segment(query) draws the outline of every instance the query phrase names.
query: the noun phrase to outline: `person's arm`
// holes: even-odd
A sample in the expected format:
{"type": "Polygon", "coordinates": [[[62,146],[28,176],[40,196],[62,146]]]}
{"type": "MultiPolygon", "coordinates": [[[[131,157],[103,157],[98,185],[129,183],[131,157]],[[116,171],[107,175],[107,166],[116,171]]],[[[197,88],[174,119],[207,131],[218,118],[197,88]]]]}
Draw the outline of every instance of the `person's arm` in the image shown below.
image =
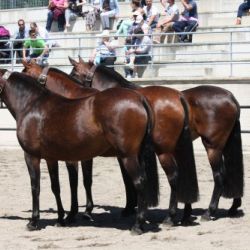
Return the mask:
{"type": "Polygon", "coordinates": [[[149,40],[145,42],[144,37],[142,41],[142,42],[140,46],[141,47],[136,48],[134,52],[136,54],[148,54],[148,53],[150,50],[151,45],[150,42],[151,44],[150,40],[149,40]]]}
{"type": "Polygon", "coordinates": [[[160,2],[164,9],[166,8],[166,5],[167,1],[165,0],[160,0],[160,2]]]}
{"type": "Polygon", "coordinates": [[[189,12],[192,8],[193,10],[193,5],[192,4],[188,4],[185,0],[181,0],[181,2],[185,9],[187,9],[189,12]]]}
{"type": "Polygon", "coordinates": [[[26,54],[26,49],[30,47],[30,42],[26,40],[23,45],[23,60],[26,61],[27,61],[26,54]]]}
{"type": "Polygon", "coordinates": [[[151,9],[152,7],[152,14],[148,21],[148,25],[151,26],[152,23],[158,14],[157,10],[155,8],[154,9],[152,5],[151,9]]]}
{"type": "Polygon", "coordinates": [[[115,18],[118,18],[119,14],[119,9],[118,0],[115,0],[115,12],[116,10],[115,18]]]}
{"type": "Polygon", "coordinates": [[[157,26],[157,28],[159,28],[163,25],[168,23],[173,22],[173,21],[177,14],[175,13],[171,14],[173,15],[167,17],[160,21],[158,21],[157,26]]]}
{"type": "Polygon", "coordinates": [[[97,52],[97,51],[95,48],[92,52],[91,57],[90,55],[89,61],[93,63],[95,59],[97,52]]]}

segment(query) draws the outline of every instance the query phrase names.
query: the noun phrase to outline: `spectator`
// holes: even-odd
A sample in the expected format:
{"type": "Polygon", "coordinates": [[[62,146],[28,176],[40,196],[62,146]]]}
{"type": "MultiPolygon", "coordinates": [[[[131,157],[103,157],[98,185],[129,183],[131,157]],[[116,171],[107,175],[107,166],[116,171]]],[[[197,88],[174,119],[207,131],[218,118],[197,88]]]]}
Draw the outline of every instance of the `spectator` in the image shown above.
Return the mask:
{"type": "Polygon", "coordinates": [[[10,34],[9,30],[7,30],[4,26],[0,26],[0,64],[5,64],[10,63],[10,59],[11,55],[10,50],[10,43],[9,45],[10,34]]]}
{"type": "Polygon", "coordinates": [[[114,62],[116,61],[116,54],[115,50],[117,46],[117,41],[115,40],[111,40],[109,30],[104,30],[100,35],[96,35],[101,38],[101,39],[100,43],[99,41],[97,47],[94,49],[90,58],[89,61],[95,64],[96,65],[101,64],[105,65],[109,65],[114,66],[114,62]]]}
{"type": "Polygon", "coordinates": [[[121,35],[119,34],[128,35],[128,31],[129,29],[132,25],[135,20],[135,16],[137,16],[139,14],[143,14],[143,10],[140,6],[140,1],[136,0],[132,0],[131,4],[132,12],[133,15],[132,16],[130,19],[122,20],[121,21],[120,25],[116,33],[116,36],[121,35]]]}
{"type": "Polygon", "coordinates": [[[111,29],[110,22],[110,18],[118,18],[119,11],[118,0],[100,0],[100,11],[101,9],[100,17],[102,25],[103,30],[110,29],[111,29]]]}
{"type": "Polygon", "coordinates": [[[100,19],[100,0],[90,0],[91,5],[92,9],[84,13],[86,18],[85,22],[86,24],[86,30],[91,30],[100,29],[96,27],[95,28],[96,22],[97,19],[101,20],[100,19]]]}
{"type": "MultiPolygon", "coordinates": [[[[163,20],[158,21],[158,22],[156,26],[155,34],[159,33],[163,33],[173,31],[172,27],[174,23],[175,22],[179,20],[179,11],[178,7],[175,3],[175,0],[160,0],[161,3],[165,10],[166,16],[163,20]],[[168,5],[166,3],[167,1],[168,5]]],[[[165,37],[165,35],[154,35],[154,42],[157,43],[164,43],[165,37]]]]}
{"type": "Polygon", "coordinates": [[[70,27],[70,20],[76,20],[76,18],[82,14],[82,5],[86,3],[86,1],[84,0],[69,0],[67,4],[67,8],[65,10],[65,19],[66,23],[65,27],[68,28],[70,27]]]}
{"type": "Polygon", "coordinates": [[[34,22],[31,22],[30,25],[30,30],[34,31],[35,32],[37,37],[40,38],[42,38],[46,43],[46,44],[49,48],[53,47],[57,47],[59,46],[58,43],[53,41],[49,39],[49,34],[47,30],[43,27],[39,26],[34,22]]]}
{"type": "Polygon", "coordinates": [[[29,39],[24,42],[23,51],[23,60],[28,61],[32,58],[36,59],[37,63],[42,66],[44,66],[48,64],[47,62],[48,52],[48,48],[44,40],[40,38],[37,39],[37,36],[35,31],[31,30],[29,32],[29,39]],[[31,50],[29,55],[30,56],[26,57],[26,50],[29,48],[31,50]]]}
{"type": "Polygon", "coordinates": [[[156,25],[159,19],[159,12],[157,8],[153,5],[153,0],[146,0],[146,6],[143,7],[143,10],[146,17],[146,21],[147,23],[151,28],[152,29],[156,28],[156,25]]]}
{"type": "MultiPolygon", "coordinates": [[[[146,64],[148,64],[151,59],[151,40],[149,36],[145,34],[144,33],[141,27],[139,27],[134,30],[134,35],[136,38],[135,46],[130,49],[127,54],[128,55],[134,55],[135,57],[134,61],[133,76],[141,78],[146,68],[146,64]]],[[[132,65],[129,66],[128,69],[132,67],[132,65]]],[[[127,66],[126,68],[125,66],[125,72],[126,70],[127,66]]]]}
{"type": "MultiPolygon", "coordinates": [[[[29,36],[29,32],[28,28],[25,27],[25,21],[23,19],[19,19],[18,22],[18,27],[15,31],[13,35],[14,39],[24,39],[28,37],[29,36]]],[[[23,45],[24,41],[14,41],[13,44],[14,52],[16,52],[16,63],[21,63],[21,60],[23,56],[22,53],[23,45]]],[[[28,54],[28,50],[26,55],[27,56],[28,54]]]]}
{"type": "Polygon", "coordinates": [[[53,20],[57,21],[58,23],[58,29],[59,31],[63,31],[64,30],[65,18],[65,10],[68,6],[68,1],[66,0],[49,0],[49,2],[48,9],[49,9],[47,18],[46,29],[49,33],[50,32],[53,20]]]}
{"type": "MultiPolygon", "coordinates": [[[[198,18],[197,5],[195,1],[193,0],[181,0],[182,3],[184,7],[184,11],[183,11],[179,21],[175,22],[174,23],[172,27],[174,31],[179,32],[190,32],[195,31],[198,26],[198,18]]],[[[192,35],[187,36],[187,34],[183,34],[179,36],[179,42],[192,42],[192,35]]]]}
{"type": "Polygon", "coordinates": [[[237,14],[236,25],[240,25],[241,23],[242,16],[244,12],[249,11],[250,7],[250,0],[245,0],[244,2],[240,4],[238,10],[237,14]]]}

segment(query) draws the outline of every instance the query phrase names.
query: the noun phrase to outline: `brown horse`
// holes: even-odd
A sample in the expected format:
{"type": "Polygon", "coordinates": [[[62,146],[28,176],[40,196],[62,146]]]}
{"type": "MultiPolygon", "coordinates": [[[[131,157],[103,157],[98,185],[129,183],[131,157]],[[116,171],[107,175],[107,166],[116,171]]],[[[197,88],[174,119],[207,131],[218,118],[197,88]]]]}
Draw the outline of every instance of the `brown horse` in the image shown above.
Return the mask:
{"type": "MultiPolygon", "coordinates": [[[[155,126],[153,130],[153,143],[161,164],[168,177],[171,188],[170,209],[170,216],[165,221],[169,223],[176,223],[177,201],[186,202],[193,202],[197,200],[198,194],[198,189],[195,166],[192,143],[191,140],[188,125],[188,114],[185,101],[184,101],[180,92],[169,88],[161,87],[149,87],[143,89],[145,96],[149,96],[149,93],[151,93],[149,100],[155,115],[155,126]]],[[[127,203],[123,214],[129,214],[133,212],[136,204],[136,197],[133,185],[127,185],[131,182],[121,166],[124,180],[126,184],[127,203]]],[[[90,215],[93,208],[93,204],[91,192],[92,174],[92,166],[90,163],[88,166],[89,171],[84,173],[84,179],[87,198],[87,207],[86,212],[90,215]]],[[[56,78],[52,81],[59,83],[59,79],[66,74],[58,70],[50,68],[49,70],[45,69],[47,72],[47,79],[46,84],[47,88],[50,88],[50,82],[54,76],[56,78]]],[[[25,65],[25,73],[34,76],[36,76],[37,79],[42,72],[42,68],[34,64],[25,65]]],[[[189,223],[189,210],[185,210],[182,222],[189,223]]],[[[118,159],[120,165],[123,163],[118,159]]],[[[67,91],[71,91],[70,86],[67,91]]],[[[123,77],[121,80],[124,81],[123,77]]]]}
{"type": "MultiPolygon", "coordinates": [[[[49,165],[49,169],[51,176],[57,175],[57,160],[68,161],[88,160],[96,156],[118,156],[136,188],[138,203],[137,219],[131,231],[140,235],[145,219],[146,206],[155,206],[158,202],[158,179],[156,162],[151,140],[151,133],[153,126],[153,118],[151,109],[144,97],[131,90],[116,88],[97,93],[85,98],[70,100],[55,94],[40,86],[34,78],[17,72],[12,73],[6,72],[0,78],[0,97],[16,120],[18,140],[25,153],[25,160],[30,174],[32,189],[33,209],[32,218],[27,227],[32,230],[36,229],[38,225],[39,215],[40,171],[40,160],[45,159],[49,165]]],[[[59,183],[52,182],[52,189],[57,193],[57,197],[60,197],[59,183]]],[[[64,211],[58,211],[58,217],[63,216],[64,211]]]]}
{"type": "MultiPolygon", "coordinates": [[[[205,213],[202,218],[208,220],[214,215],[218,207],[219,199],[221,195],[227,198],[234,198],[233,204],[229,210],[229,215],[236,215],[238,206],[241,206],[241,198],[243,195],[243,188],[244,184],[243,177],[243,163],[241,139],[240,119],[240,108],[237,101],[231,92],[221,88],[213,86],[203,86],[205,85],[189,89],[183,91],[184,96],[188,103],[189,113],[189,122],[193,140],[200,137],[207,152],[208,158],[213,172],[214,182],[214,188],[212,198],[208,209],[205,213]]],[[[85,86],[91,87],[102,90],[112,87],[120,87],[134,89],[143,94],[150,100],[154,93],[145,93],[144,89],[130,82],[125,81],[121,81],[122,76],[102,66],[97,67],[92,64],[84,62],[79,56],[79,63],[70,58],[71,63],[74,67],[72,71],[71,75],[83,82],[85,86]]],[[[185,209],[192,209],[190,204],[186,204],[185,209]]]]}

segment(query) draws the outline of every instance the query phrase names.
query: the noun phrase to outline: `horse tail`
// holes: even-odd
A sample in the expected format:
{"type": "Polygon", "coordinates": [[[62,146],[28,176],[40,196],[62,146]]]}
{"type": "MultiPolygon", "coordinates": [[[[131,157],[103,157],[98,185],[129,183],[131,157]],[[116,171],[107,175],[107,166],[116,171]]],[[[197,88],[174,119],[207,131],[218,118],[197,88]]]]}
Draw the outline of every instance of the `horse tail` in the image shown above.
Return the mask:
{"type": "Polygon", "coordinates": [[[140,164],[143,168],[145,171],[146,178],[145,179],[145,198],[148,206],[157,206],[159,202],[159,184],[157,166],[156,157],[153,146],[152,137],[152,133],[154,121],[153,117],[154,118],[152,109],[145,98],[143,98],[142,102],[145,109],[147,113],[148,120],[147,125],[146,132],[144,136],[140,150],[139,156],[139,160],[140,164]]]}
{"type": "Polygon", "coordinates": [[[185,116],[184,120],[184,124],[182,132],[178,140],[176,150],[176,160],[178,168],[177,194],[177,201],[185,203],[192,203],[197,201],[199,197],[199,191],[196,171],[196,167],[193,149],[193,145],[189,125],[189,113],[187,104],[185,99],[181,95],[181,102],[183,106],[185,116]]]}
{"type": "Polygon", "coordinates": [[[235,122],[234,126],[228,139],[225,147],[223,151],[225,171],[224,186],[223,193],[223,197],[230,198],[239,198],[243,196],[244,182],[244,175],[243,156],[242,149],[241,130],[241,126],[239,116],[240,118],[240,107],[236,99],[233,97],[235,103],[238,109],[238,116],[235,122]]]}

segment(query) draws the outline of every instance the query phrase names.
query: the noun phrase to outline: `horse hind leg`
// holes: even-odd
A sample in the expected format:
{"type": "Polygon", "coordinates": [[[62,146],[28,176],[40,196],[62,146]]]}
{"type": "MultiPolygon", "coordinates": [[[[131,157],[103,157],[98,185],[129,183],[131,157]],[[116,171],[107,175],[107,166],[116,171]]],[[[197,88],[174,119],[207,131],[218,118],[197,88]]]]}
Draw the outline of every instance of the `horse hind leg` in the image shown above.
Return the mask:
{"type": "Polygon", "coordinates": [[[133,182],[137,195],[137,201],[138,208],[136,216],[136,221],[134,225],[131,230],[132,234],[134,234],[138,235],[143,233],[143,225],[145,222],[145,213],[147,208],[147,204],[145,194],[145,189],[146,176],[143,170],[142,170],[138,160],[136,157],[127,157],[125,158],[120,158],[126,170],[133,182]]]}
{"type": "Polygon", "coordinates": [[[137,206],[137,197],[136,190],[132,181],[132,180],[128,174],[123,164],[123,161],[119,158],[117,158],[119,163],[122,174],[123,179],[125,187],[126,195],[126,205],[122,212],[122,216],[126,217],[136,213],[135,207],[137,206]]]}
{"type": "Polygon", "coordinates": [[[64,217],[65,213],[61,200],[60,191],[59,177],[58,168],[58,162],[56,161],[47,161],[46,160],[48,169],[51,182],[51,188],[54,195],[56,199],[57,207],[58,211],[58,215],[57,226],[63,226],[65,225],[64,221],[64,217]]]}
{"type": "Polygon", "coordinates": [[[30,221],[27,225],[27,229],[30,231],[37,230],[38,228],[38,223],[40,216],[39,205],[40,185],[40,159],[36,158],[26,153],[24,155],[26,164],[27,164],[28,169],[31,181],[32,201],[32,217],[30,221]]]}
{"type": "Polygon", "coordinates": [[[83,217],[89,220],[93,220],[92,217],[92,211],[94,207],[94,205],[92,197],[92,175],[93,163],[93,159],[90,160],[81,162],[83,177],[83,182],[86,194],[86,208],[83,217]]]}
{"type": "Polygon", "coordinates": [[[169,206],[169,210],[168,214],[165,219],[164,218],[163,224],[168,225],[170,226],[175,225],[178,223],[177,218],[177,195],[176,191],[177,187],[177,167],[175,162],[172,156],[167,154],[163,154],[159,155],[159,160],[164,171],[166,175],[167,176],[171,191],[170,196],[169,206]]]}
{"type": "Polygon", "coordinates": [[[65,220],[67,225],[71,223],[74,222],[76,216],[78,212],[78,200],[77,196],[78,178],[78,162],[65,162],[68,171],[70,187],[71,195],[71,207],[70,211],[65,220]]]}
{"type": "Polygon", "coordinates": [[[222,152],[219,150],[212,149],[208,148],[207,151],[208,156],[210,164],[212,168],[214,183],[214,187],[211,200],[208,208],[202,216],[202,220],[211,220],[211,216],[213,216],[218,208],[219,200],[221,196],[223,191],[224,175],[223,169],[224,169],[223,165],[222,152]]]}

